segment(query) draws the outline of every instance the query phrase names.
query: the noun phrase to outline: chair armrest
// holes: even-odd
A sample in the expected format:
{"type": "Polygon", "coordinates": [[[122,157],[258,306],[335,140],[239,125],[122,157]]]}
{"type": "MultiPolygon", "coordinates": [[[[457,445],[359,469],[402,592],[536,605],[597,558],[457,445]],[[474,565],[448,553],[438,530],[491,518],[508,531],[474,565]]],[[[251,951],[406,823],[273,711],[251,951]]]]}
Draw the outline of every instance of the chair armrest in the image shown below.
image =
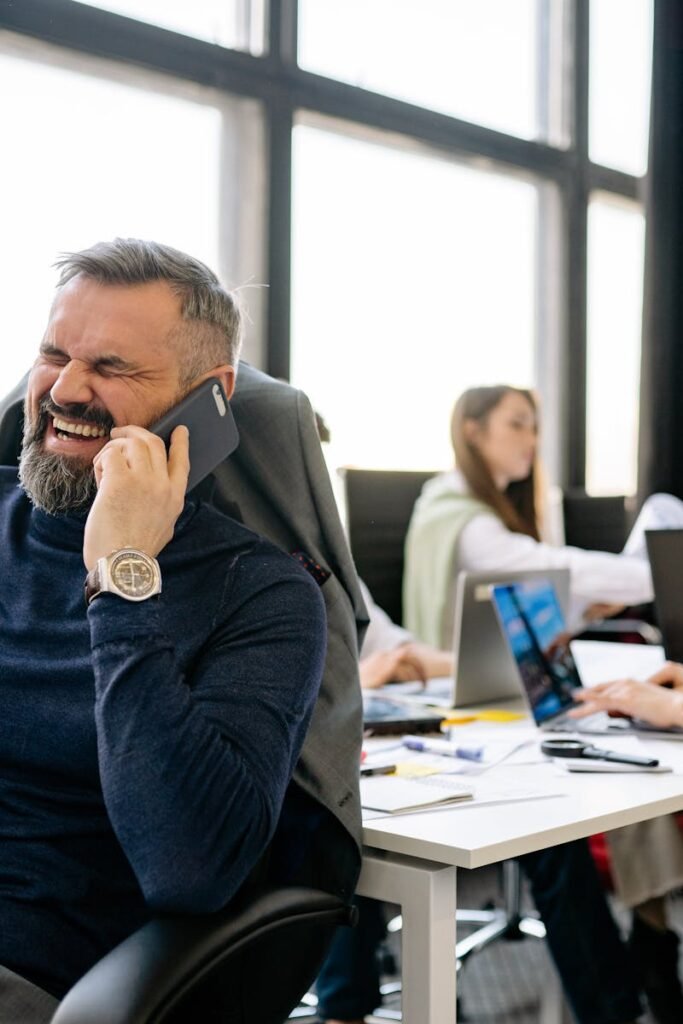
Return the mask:
{"type": "Polygon", "coordinates": [[[155,918],[123,941],[89,970],[65,996],[52,1019],[52,1024],[141,1024],[163,1019],[164,1012],[174,1006],[211,972],[270,933],[294,925],[355,925],[356,909],[335,896],[318,890],[300,887],[287,887],[264,890],[239,909],[231,906],[215,914],[199,915],[166,915],[155,918]]]}

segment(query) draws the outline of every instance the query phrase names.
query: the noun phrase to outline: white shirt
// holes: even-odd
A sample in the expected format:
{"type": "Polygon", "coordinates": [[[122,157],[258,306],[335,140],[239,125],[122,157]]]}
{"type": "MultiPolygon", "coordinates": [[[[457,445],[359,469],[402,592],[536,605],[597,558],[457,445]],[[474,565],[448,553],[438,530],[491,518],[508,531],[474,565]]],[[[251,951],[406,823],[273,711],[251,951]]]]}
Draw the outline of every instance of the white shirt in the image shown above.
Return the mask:
{"type": "MultiPolygon", "coordinates": [[[[590,604],[599,603],[630,605],[651,601],[653,597],[652,582],[649,564],[646,559],[627,555],[585,550],[569,546],[555,546],[509,530],[493,512],[474,516],[460,532],[455,569],[456,573],[462,570],[488,572],[565,568],[570,569],[570,624],[574,626],[580,624],[582,614],[590,604]]],[[[454,475],[465,491],[464,482],[459,473],[454,475]]]]}
{"type": "Polygon", "coordinates": [[[406,630],[395,624],[385,612],[374,601],[367,587],[362,580],[359,580],[361,591],[368,611],[370,622],[365,635],[360,654],[361,660],[379,651],[389,651],[402,644],[413,640],[412,635],[406,630]]]}

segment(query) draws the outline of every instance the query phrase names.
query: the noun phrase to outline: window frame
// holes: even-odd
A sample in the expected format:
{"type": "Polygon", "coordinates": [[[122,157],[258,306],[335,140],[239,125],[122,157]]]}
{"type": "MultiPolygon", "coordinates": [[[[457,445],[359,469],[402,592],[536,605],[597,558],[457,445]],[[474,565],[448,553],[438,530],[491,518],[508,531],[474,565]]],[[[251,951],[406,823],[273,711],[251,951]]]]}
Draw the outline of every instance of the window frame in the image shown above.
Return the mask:
{"type": "MultiPolygon", "coordinates": [[[[318,114],[380,133],[394,133],[453,157],[491,161],[498,169],[530,173],[546,189],[540,217],[538,285],[539,382],[554,412],[545,418],[550,433],[545,446],[551,476],[564,487],[585,487],[586,442],[587,224],[589,197],[596,190],[642,202],[645,179],[590,162],[588,149],[589,0],[567,0],[567,39],[570,59],[566,62],[565,135],[562,146],[519,138],[303,70],[297,66],[298,0],[267,0],[264,54],[258,56],[232,50],[72,0],[24,0],[0,6],[0,29],[36,38],[69,50],[114,60],[123,66],[140,67],[261,102],[266,128],[266,262],[268,286],[264,370],[287,380],[290,368],[292,181],[292,130],[297,113],[318,114]],[[548,275],[548,265],[563,272],[548,275]]],[[[550,0],[539,0],[541,33],[547,30],[550,0]]]]}

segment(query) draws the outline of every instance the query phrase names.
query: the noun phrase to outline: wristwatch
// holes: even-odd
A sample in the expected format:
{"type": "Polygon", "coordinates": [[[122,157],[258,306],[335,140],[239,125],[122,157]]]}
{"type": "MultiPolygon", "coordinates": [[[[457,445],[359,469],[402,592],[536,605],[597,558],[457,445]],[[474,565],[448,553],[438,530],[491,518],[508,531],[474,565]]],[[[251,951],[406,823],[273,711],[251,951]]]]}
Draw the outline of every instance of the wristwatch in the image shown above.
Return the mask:
{"type": "Polygon", "coordinates": [[[101,593],[113,593],[126,600],[137,602],[143,601],[161,592],[161,577],[159,565],[156,559],[137,549],[127,548],[115,552],[98,560],[93,570],[88,573],[85,582],[85,596],[87,605],[101,593]]]}

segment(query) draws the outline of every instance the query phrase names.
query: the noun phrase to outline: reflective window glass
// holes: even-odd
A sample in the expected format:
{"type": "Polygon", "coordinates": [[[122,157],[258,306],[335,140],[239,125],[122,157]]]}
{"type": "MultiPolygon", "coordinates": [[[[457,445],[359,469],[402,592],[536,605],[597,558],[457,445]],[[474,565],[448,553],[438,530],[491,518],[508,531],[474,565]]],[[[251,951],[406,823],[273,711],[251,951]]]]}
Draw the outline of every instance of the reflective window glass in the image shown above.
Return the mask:
{"type": "Polygon", "coordinates": [[[529,139],[545,133],[539,99],[541,67],[548,64],[540,56],[551,43],[551,32],[545,33],[539,10],[560,10],[562,3],[540,4],[533,0],[422,0],[418,5],[412,0],[299,0],[299,63],[305,69],[529,139]]]}
{"type": "Polygon", "coordinates": [[[588,261],[587,441],[586,488],[592,495],[633,494],[637,487],[637,458],[644,245],[644,218],[641,210],[634,204],[597,194],[589,205],[588,261]]]}
{"type": "Polygon", "coordinates": [[[589,150],[591,161],[637,175],[643,175],[647,168],[652,45],[653,0],[590,0],[589,150]]]}
{"type": "Polygon", "coordinates": [[[468,386],[502,382],[529,385],[535,380],[535,290],[537,189],[523,179],[480,171],[421,152],[411,152],[350,138],[301,123],[294,132],[292,379],[307,392],[332,431],[332,463],[395,468],[448,468],[452,463],[449,429],[450,412],[457,395],[468,386]]]}
{"type": "Polygon", "coordinates": [[[34,359],[44,327],[56,277],[51,265],[60,252],[81,249],[101,239],[128,236],[156,239],[186,250],[217,269],[219,258],[219,171],[224,115],[217,106],[131,86],[12,56],[0,55],[0,92],[6,98],[0,109],[0,129],[5,157],[0,164],[0,219],[4,243],[0,249],[0,278],[4,283],[0,317],[0,336],[4,339],[0,378],[0,393],[10,389],[34,359]],[[21,153],[21,160],[6,158],[11,153],[21,153]]]}

